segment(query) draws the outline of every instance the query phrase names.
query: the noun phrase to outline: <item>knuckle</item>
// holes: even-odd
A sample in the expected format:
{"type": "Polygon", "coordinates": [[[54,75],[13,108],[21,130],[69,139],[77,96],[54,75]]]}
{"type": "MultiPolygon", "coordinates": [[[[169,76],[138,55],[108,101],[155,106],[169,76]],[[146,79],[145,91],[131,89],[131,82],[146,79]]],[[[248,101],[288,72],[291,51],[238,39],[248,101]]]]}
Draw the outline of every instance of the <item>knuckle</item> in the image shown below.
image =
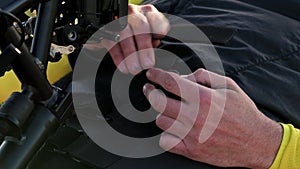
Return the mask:
{"type": "Polygon", "coordinates": [[[203,77],[203,73],[207,71],[206,70],[202,68],[198,69],[194,74],[194,78],[196,79],[200,79],[201,77],[202,75],[203,77]]]}
{"type": "Polygon", "coordinates": [[[128,13],[131,14],[135,13],[137,6],[132,4],[128,4],[128,13]]]}
{"type": "Polygon", "coordinates": [[[233,88],[233,89],[237,88],[237,86],[234,80],[228,77],[225,77],[226,81],[227,88],[233,88]]]}
{"type": "Polygon", "coordinates": [[[149,13],[148,17],[151,23],[153,23],[151,29],[152,27],[152,32],[156,34],[154,35],[159,38],[163,38],[166,34],[167,35],[170,29],[170,24],[168,20],[166,19],[164,15],[158,13],[152,12],[154,13],[149,13]],[[158,25],[160,26],[155,26],[158,25]]]}
{"type": "Polygon", "coordinates": [[[175,81],[171,75],[168,75],[163,81],[163,85],[165,89],[170,90],[171,90],[177,85],[175,81]]]}
{"type": "Polygon", "coordinates": [[[200,69],[196,70],[195,74],[199,76],[204,72],[207,71],[203,68],[198,68],[200,69]]]}
{"type": "Polygon", "coordinates": [[[235,83],[231,78],[227,77],[225,77],[227,83],[230,84],[234,84],[235,83]]]}
{"type": "Polygon", "coordinates": [[[137,23],[138,25],[139,26],[143,28],[149,28],[149,24],[147,19],[144,15],[140,14],[138,15],[139,19],[139,22],[137,23]]]}
{"type": "Polygon", "coordinates": [[[142,10],[144,11],[148,11],[151,12],[155,11],[156,8],[151,4],[147,4],[147,5],[142,6],[142,10]]]}
{"type": "Polygon", "coordinates": [[[147,19],[144,15],[140,14],[134,14],[136,15],[129,16],[128,21],[128,22],[130,25],[132,31],[135,36],[137,35],[149,33],[150,31],[150,25],[147,19]]]}
{"type": "Polygon", "coordinates": [[[143,28],[147,26],[148,28],[149,26],[149,24],[147,19],[145,15],[144,17],[144,15],[140,13],[137,13],[129,17],[130,22],[133,27],[139,27],[143,28]]]}

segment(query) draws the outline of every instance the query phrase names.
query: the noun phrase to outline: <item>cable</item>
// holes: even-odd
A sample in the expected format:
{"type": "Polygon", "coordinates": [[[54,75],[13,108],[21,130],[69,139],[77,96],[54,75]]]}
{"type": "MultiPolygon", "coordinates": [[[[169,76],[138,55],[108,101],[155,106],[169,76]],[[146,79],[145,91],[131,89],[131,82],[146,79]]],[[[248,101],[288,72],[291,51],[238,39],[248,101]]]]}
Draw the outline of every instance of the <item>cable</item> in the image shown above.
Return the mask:
{"type": "Polygon", "coordinates": [[[16,22],[19,27],[21,30],[21,38],[20,42],[16,45],[14,45],[18,48],[22,46],[22,45],[25,41],[25,30],[21,22],[16,16],[11,13],[5,11],[0,8],[0,15],[3,15],[9,18],[14,22],[16,22]]]}

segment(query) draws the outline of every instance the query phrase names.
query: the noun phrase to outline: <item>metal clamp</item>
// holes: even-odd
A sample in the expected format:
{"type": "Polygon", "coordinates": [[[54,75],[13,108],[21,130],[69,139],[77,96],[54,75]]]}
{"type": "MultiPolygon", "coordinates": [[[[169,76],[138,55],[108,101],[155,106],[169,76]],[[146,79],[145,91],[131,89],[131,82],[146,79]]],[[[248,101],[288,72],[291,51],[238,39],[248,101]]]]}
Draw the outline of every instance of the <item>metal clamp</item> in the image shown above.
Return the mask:
{"type": "Polygon", "coordinates": [[[50,54],[50,55],[53,59],[54,57],[55,59],[56,53],[65,54],[67,55],[72,53],[74,52],[76,48],[72,45],[66,46],[61,46],[51,43],[50,54]]]}

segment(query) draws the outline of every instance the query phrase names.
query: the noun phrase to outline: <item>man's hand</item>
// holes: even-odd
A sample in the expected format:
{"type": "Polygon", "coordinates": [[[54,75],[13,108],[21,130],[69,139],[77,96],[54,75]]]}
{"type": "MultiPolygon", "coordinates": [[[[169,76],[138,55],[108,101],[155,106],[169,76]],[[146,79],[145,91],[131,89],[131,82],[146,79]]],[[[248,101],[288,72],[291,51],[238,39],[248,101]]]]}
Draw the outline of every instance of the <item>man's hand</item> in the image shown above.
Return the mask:
{"type": "Polygon", "coordinates": [[[165,131],[161,136],[160,141],[160,146],[165,149],[174,153],[183,155],[194,160],[203,162],[218,166],[226,167],[233,166],[256,168],[266,168],[270,167],[276,155],[282,139],[282,129],[280,124],[271,120],[262,114],[257,108],[253,102],[239,87],[234,81],[229,78],[201,69],[188,76],[180,76],[176,74],[157,69],[150,69],[147,73],[148,79],[161,86],[169,92],[181,97],[181,101],[166,96],[152,85],[148,84],[144,85],[144,93],[155,110],[161,113],[157,118],[156,123],[158,127],[165,131]]]}
{"type": "Polygon", "coordinates": [[[118,43],[105,39],[101,41],[101,47],[104,47],[109,50],[109,54],[110,53],[115,64],[121,72],[126,73],[130,73],[135,75],[144,69],[152,68],[155,63],[155,59],[154,52],[153,48],[157,47],[160,43],[159,39],[163,37],[168,33],[169,29],[169,23],[165,16],[157,10],[154,6],[150,5],[134,5],[130,4],[128,7],[129,10],[128,23],[127,27],[119,33],[121,37],[121,41],[118,43]]]}

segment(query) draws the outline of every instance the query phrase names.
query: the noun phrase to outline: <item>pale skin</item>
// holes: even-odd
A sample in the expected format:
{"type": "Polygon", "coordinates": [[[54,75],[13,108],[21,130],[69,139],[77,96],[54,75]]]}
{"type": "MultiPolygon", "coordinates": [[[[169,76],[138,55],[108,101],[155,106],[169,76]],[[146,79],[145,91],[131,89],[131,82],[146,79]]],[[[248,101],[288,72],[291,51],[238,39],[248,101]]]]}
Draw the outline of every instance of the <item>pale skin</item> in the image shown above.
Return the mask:
{"type": "Polygon", "coordinates": [[[142,71],[142,70],[152,68],[155,64],[155,59],[154,52],[153,48],[156,48],[160,43],[160,39],[168,33],[170,26],[168,21],[163,14],[158,11],[154,6],[150,5],[131,5],[131,3],[128,7],[128,25],[123,31],[119,32],[121,39],[119,43],[104,39],[101,43],[96,46],[90,45],[85,46],[91,48],[95,47],[96,48],[103,47],[107,49],[111,55],[114,63],[121,72],[127,74],[129,73],[135,75],[142,71]]]}
{"type": "Polygon", "coordinates": [[[269,168],[274,160],[281,142],[282,132],[281,126],[276,122],[269,119],[260,112],[252,101],[239,87],[234,81],[227,77],[218,75],[203,69],[198,70],[192,74],[184,77],[158,69],[149,69],[146,76],[153,82],[161,86],[168,91],[181,97],[180,93],[188,93],[183,90],[189,90],[193,88],[198,88],[199,100],[195,100],[193,96],[185,95],[182,102],[171,98],[166,98],[166,96],[160,92],[154,92],[157,90],[153,85],[147,84],[144,87],[144,92],[153,108],[160,113],[156,121],[157,126],[166,131],[161,136],[159,145],[163,148],[170,149],[169,145],[175,142],[180,143],[168,151],[185,156],[194,160],[203,162],[218,166],[227,167],[235,166],[253,168],[269,168]],[[210,109],[212,109],[218,113],[222,113],[222,117],[216,129],[210,137],[204,142],[199,142],[199,137],[203,128],[210,109]],[[219,105],[217,99],[226,96],[226,99],[224,111],[219,105]],[[196,104],[199,104],[199,112],[189,112],[192,108],[188,108],[196,104]],[[192,126],[185,137],[181,139],[181,132],[185,131],[185,127],[192,126]],[[216,83],[225,81],[225,84],[211,84],[210,78],[214,78],[216,83]],[[183,107],[182,116],[178,117],[181,105],[183,107]],[[191,118],[185,116],[195,117],[196,113],[196,119],[194,124],[191,118]],[[173,123],[174,125],[172,130],[168,130],[173,123]],[[167,104],[164,105],[158,104],[162,102],[167,104]],[[212,95],[217,98],[212,99],[212,95]],[[180,89],[177,85],[180,84],[180,89]]]}
{"type": "Polygon", "coordinates": [[[211,72],[203,69],[200,69],[190,75],[182,76],[159,69],[153,68],[155,64],[154,48],[160,44],[159,38],[165,37],[170,28],[168,21],[156,8],[151,5],[135,6],[137,5],[129,5],[129,14],[136,14],[129,17],[128,26],[120,33],[121,37],[127,37],[118,43],[107,40],[103,40],[98,46],[107,48],[115,64],[121,72],[135,75],[144,69],[148,69],[147,76],[149,80],[161,86],[170,92],[182,98],[181,101],[166,97],[163,93],[157,90],[153,85],[145,84],[143,91],[154,109],[160,113],[156,121],[157,126],[165,131],[161,136],[159,144],[163,148],[171,152],[185,156],[194,160],[218,166],[226,167],[233,166],[253,168],[269,168],[274,160],[280,145],[282,137],[282,128],[277,122],[273,121],[261,113],[253,102],[232,79],[211,72]],[[202,129],[208,125],[216,126],[208,136],[207,139],[201,140],[202,129]],[[210,113],[219,115],[220,119],[215,123],[205,123],[210,113]],[[224,101],[224,106],[219,106],[221,101],[224,101]],[[175,143],[179,143],[173,147],[169,147],[175,143]],[[191,92],[193,90],[198,92],[191,92]],[[180,116],[177,115],[181,112],[180,116]]]}

